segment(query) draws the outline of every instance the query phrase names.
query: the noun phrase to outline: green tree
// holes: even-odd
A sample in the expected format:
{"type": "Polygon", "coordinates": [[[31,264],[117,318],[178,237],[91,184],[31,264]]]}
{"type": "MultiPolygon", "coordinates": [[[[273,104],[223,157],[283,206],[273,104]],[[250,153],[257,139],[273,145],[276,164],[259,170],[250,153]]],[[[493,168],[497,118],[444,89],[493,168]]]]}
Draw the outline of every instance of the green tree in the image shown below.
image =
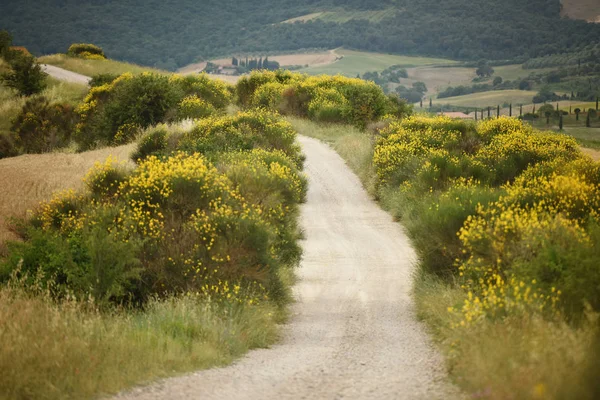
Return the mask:
{"type": "Polygon", "coordinates": [[[591,127],[590,113],[588,111],[586,119],[586,127],[591,127]]]}
{"type": "Polygon", "coordinates": [[[484,60],[480,60],[478,64],[478,68],[476,70],[476,74],[480,77],[489,77],[493,75],[494,73],[494,69],[489,65],[488,61],[484,60]]]}
{"type": "Polygon", "coordinates": [[[575,111],[576,116],[576,120],[579,121],[579,115],[581,111],[581,109],[579,108],[575,108],[574,113],[575,111]]]}
{"type": "Polygon", "coordinates": [[[30,96],[42,92],[47,86],[46,80],[47,74],[43,72],[41,67],[36,61],[34,57],[22,54],[12,56],[9,62],[11,70],[0,75],[0,79],[5,85],[18,91],[21,96],[30,96]]]}
{"type": "Polygon", "coordinates": [[[502,84],[503,80],[503,78],[498,76],[499,77],[494,78],[493,82],[493,86],[497,86],[501,84],[502,84]]]}
{"type": "Polygon", "coordinates": [[[12,36],[8,31],[4,30],[0,30],[0,57],[4,57],[4,56],[10,47],[12,42],[12,36]]]}

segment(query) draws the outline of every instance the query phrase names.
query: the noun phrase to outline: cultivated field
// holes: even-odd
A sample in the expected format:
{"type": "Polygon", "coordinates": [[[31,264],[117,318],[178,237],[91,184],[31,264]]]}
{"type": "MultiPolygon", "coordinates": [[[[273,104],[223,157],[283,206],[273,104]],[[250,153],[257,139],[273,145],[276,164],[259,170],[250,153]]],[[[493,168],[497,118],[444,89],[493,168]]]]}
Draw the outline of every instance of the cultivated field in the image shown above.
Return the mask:
{"type": "Polygon", "coordinates": [[[422,57],[393,55],[378,53],[362,52],[344,49],[339,49],[335,52],[343,57],[343,58],[331,64],[324,66],[311,67],[300,70],[300,72],[305,72],[314,75],[323,74],[327,74],[331,75],[340,74],[352,77],[356,77],[357,73],[361,75],[369,71],[381,71],[393,65],[399,65],[406,68],[415,67],[458,64],[458,62],[445,59],[422,57]]]}
{"type": "Polygon", "coordinates": [[[129,163],[129,156],[136,145],[130,144],[123,146],[103,149],[77,154],[58,153],[26,155],[0,160],[0,210],[0,244],[9,239],[15,239],[8,228],[10,217],[24,217],[27,211],[33,208],[42,201],[49,199],[54,192],[70,189],[80,189],[83,184],[82,179],[91,167],[97,162],[103,162],[110,156],[129,163]]]}
{"type": "Polygon", "coordinates": [[[562,11],[562,15],[574,19],[581,19],[585,20],[589,22],[593,22],[600,23],[600,7],[597,0],[561,0],[562,5],[563,7],[562,11]]]}
{"type": "Polygon", "coordinates": [[[449,105],[465,107],[495,107],[499,105],[501,106],[506,103],[512,103],[513,107],[518,104],[530,104],[537,92],[533,91],[509,90],[504,90],[500,91],[492,91],[477,93],[461,96],[438,99],[433,100],[433,105],[449,105]]]}
{"type": "Polygon", "coordinates": [[[428,89],[426,96],[432,96],[445,89],[450,86],[471,85],[472,79],[476,76],[474,68],[454,67],[418,67],[414,68],[408,68],[407,71],[409,78],[404,79],[400,79],[400,84],[410,87],[414,82],[424,82],[428,89]]]}

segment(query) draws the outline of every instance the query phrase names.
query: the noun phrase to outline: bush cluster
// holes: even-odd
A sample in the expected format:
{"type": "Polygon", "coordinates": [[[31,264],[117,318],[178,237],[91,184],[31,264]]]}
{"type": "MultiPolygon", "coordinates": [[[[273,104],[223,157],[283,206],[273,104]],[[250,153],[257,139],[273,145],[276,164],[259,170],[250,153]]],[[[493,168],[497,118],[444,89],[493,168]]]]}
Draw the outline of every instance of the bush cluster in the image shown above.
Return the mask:
{"type": "Polygon", "coordinates": [[[397,98],[389,97],[373,82],[339,76],[311,76],[279,70],[280,71],[256,71],[241,79],[236,86],[237,96],[239,105],[243,107],[263,107],[278,111],[284,114],[302,116],[320,122],[350,123],[363,128],[369,123],[381,119],[386,113],[402,117],[412,112],[410,106],[397,98]]]}
{"type": "Polygon", "coordinates": [[[12,124],[11,131],[14,137],[14,144],[18,153],[42,153],[49,152],[55,149],[67,146],[70,141],[72,131],[75,125],[76,115],[72,106],[65,103],[52,103],[41,95],[40,97],[33,97],[27,100],[19,114],[15,118],[12,124]]]}
{"type": "Polygon", "coordinates": [[[88,149],[100,145],[122,144],[132,141],[140,131],[156,124],[191,118],[199,118],[222,112],[230,102],[231,94],[226,83],[210,79],[204,75],[182,77],[178,75],[168,76],[146,73],[135,75],[126,73],[113,80],[111,76],[96,78],[99,82],[103,81],[107,83],[92,87],[89,93],[77,110],[80,120],[74,136],[81,149],[88,149]]]}
{"type": "Polygon", "coordinates": [[[232,117],[212,118],[201,122],[183,137],[182,141],[191,143],[187,151],[170,151],[166,148],[168,128],[164,126],[152,130],[140,145],[139,154],[150,148],[160,148],[164,153],[138,158],[139,165],[132,171],[110,159],[92,169],[86,177],[86,191],[66,192],[41,205],[23,229],[24,242],[10,244],[8,257],[1,265],[0,275],[4,281],[15,271],[31,283],[42,282],[58,297],[72,294],[80,298],[90,296],[99,304],[124,303],[144,304],[148,299],[176,294],[193,293],[215,300],[251,305],[268,300],[280,305],[287,299],[287,291],[281,275],[282,270],[299,263],[298,230],[296,224],[298,205],[305,197],[306,181],[300,170],[302,165],[295,142],[295,132],[282,120],[270,113],[253,112],[232,117]],[[244,141],[222,141],[235,133],[235,126],[256,141],[251,147],[244,141]],[[197,151],[210,147],[210,159],[197,151]]]}
{"type": "Polygon", "coordinates": [[[103,50],[99,46],[92,44],[80,43],[78,44],[72,44],[67,51],[67,55],[73,57],[77,57],[86,59],[91,60],[105,60],[106,58],[103,50]]]}
{"type": "Polygon", "coordinates": [[[385,200],[404,203],[398,210],[417,245],[425,270],[453,280],[457,279],[468,295],[465,303],[453,309],[462,325],[473,323],[480,319],[526,312],[541,313],[564,313],[567,318],[579,319],[588,305],[600,311],[600,272],[595,266],[600,260],[600,254],[597,249],[600,227],[598,212],[600,205],[600,166],[582,154],[573,139],[563,135],[535,131],[516,119],[502,118],[483,121],[477,124],[443,118],[414,118],[391,124],[382,130],[375,149],[373,162],[377,172],[380,196],[385,200]]]}

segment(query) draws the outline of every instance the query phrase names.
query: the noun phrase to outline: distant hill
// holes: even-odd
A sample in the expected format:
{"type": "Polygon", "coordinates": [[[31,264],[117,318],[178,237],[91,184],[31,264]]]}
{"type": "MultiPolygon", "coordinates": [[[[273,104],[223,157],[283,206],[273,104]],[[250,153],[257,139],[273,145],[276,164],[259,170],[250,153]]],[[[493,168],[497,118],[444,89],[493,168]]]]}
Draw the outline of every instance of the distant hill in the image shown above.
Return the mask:
{"type": "Polygon", "coordinates": [[[111,58],[172,70],[196,61],[234,54],[260,54],[308,49],[331,49],[340,47],[377,52],[438,57],[465,60],[491,59],[495,60],[514,59],[524,60],[549,54],[568,52],[600,39],[600,25],[561,18],[561,0],[443,0],[172,0],[167,2],[162,0],[3,0],[0,16],[0,28],[9,29],[14,35],[16,44],[25,46],[36,55],[63,52],[74,42],[91,42],[102,46],[111,58]]]}

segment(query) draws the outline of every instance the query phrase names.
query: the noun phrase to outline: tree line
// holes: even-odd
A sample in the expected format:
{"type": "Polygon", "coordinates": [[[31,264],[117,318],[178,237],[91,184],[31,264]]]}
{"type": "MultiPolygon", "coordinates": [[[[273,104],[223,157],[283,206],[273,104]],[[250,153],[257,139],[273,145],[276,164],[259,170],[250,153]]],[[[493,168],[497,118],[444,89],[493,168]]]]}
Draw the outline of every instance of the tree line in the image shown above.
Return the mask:
{"type": "Polygon", "coordinates": [[[104,0],[100,2],[89,0],[4,0],[0,17],[0,27],[8,29],[34,54],[62,52],[72,42],[83,41],[98,44],[105,49],[108,57],[172,70],[192,62],[233,54],[288,51],[312,48],[334,48],[342,46],[367,51],[433,56],[475,61],[480,59],[499,60],[538,57],[575,51],[600,40],[600,25],[560,18],[560,0],[487,0],[475,3],[467,0],[447,0],[441,3],[437,0],[348,0],[266,0],[259,2],[248,0],[208,0],[201,2],[190,0],[175,0],[171,2],[132,0],[104,0]],[[340,10],[351,11],[388,10],[387,17],[379,22],[359,18],[342,23],[317,20],[284,24],[279,23],[288,19],[320,11],[340,10]]]}

